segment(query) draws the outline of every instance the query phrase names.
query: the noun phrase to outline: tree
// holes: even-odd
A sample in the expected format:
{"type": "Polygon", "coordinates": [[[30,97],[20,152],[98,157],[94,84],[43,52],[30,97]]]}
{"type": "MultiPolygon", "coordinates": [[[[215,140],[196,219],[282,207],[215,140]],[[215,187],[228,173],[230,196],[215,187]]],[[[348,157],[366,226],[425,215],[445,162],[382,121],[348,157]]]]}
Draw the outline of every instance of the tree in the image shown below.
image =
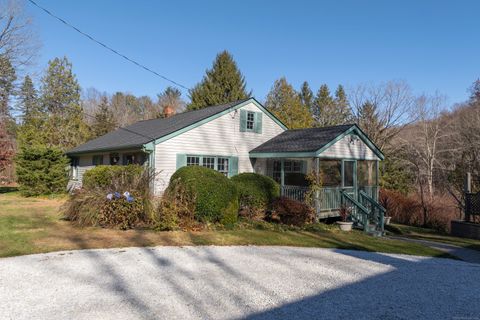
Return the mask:
{"type": "Polygon", "coordinates": [[[92,138],[98,137],[106,134],[112,131],[118,127],[114,119],[109,103],[107,96],[103,96],[94,117],[93,123],[91,127],[92,138]]]}
{"type": "Polygon", "coordinates": [[[38,42],[32,27],[31,18],[25,15],[23,6],[21,5],[20,1],[12,0],[7,0],[0,2],[0,55],[7,57],[15,68],[29,64],[35,56],[38,50],[38,42]]]}
{"type": "Polygon", "coordinates": [[[48,120],[46,126],[47,145],[60,147],[65,150],[73,147],[85,141],[88,135],[88,130],[83,118],[83,110],[80,104],[80,87],[72,70],[72,65],[65,56],[64,58],[56,58],[50,61],[47,71],[41,81],[41,102],[48,115],[48,120]]]}
{"type": "Polygon", "coordinates": [[[10,111],[9,104],[13,91],[14,87],[14,83],[16,79],[16,74],[15,70],[12,65],[9,58],[5,55],[0,55],[0,118],[5,119],[10,118],[10,111]]]}
{"type": "Polygon", "coordinates": [[[470,94],[469,103],[473,105],[474,104],[480,104],[480,79],[477,79],[472,85],[469,91],[470,91],[470,94]]]}
{"type": "Polygon", "coordinates": [[[353,89],[349,94],[349,99],[354,115],[354,120],[358,123],[363,116],[362,114],[367,103],[375,107],[375,113],[378,121],[377,133],[370,132],[373,141],[385,154],[394,154],[399,144],[392,143],[395,137],[407,126],[415,120],[415,113],[411,112],[415,103],[415,99],[409,86],[405,82],[391,81],[386,83],[378,85],[368,85],[370,86],[361,85],[353,89]]]}
{"type": "Polygon", "coordinates": [[[7,130],[7,120],[4,118],[0,118],[0,185],[7,183],[12,182],[14,176],[13,171],[13,158],[15,154],[15,146],[13,140],[11,136],[7,130]]]}
{"type": "Polygon", "coordinates": [[[247,92],[245,79],[238,67],[231,54],[225,50],[217,55],[215,60],[211,69],[207,70],[205,75],[200,83],[190,90],[190,95],[191,101],[187,108],[189,110],[194,110],[204,108],[209,106],[227,103],[247,98],[252,94],[247,92]]]}
{"type": "Polygon", "coordinates": [[[33,144],[42,144],[46,143],[45,128],[46,121],[48,117],[39,100],[38,95],[31,78],[27,75],[24,79],[19,91],[17,102],[17,107],[21,114],[23,120],[17,131],[17,138],[20,145],[33,144]]]}
{"type": "Polygon", "coordinates": [[[166,107],[170,107],[177,113],[181,112],[185,107],[185,103],[182,99],[180,90],[176,88],[168,86],[162,93],[157,95],[158,99],[158,104],[160,113],[157,117],[164,117],[164,112],[163,112],[166,107]]]}
{"type": "Polygon", "coordinates": [[[336,90],[335,93],[334,106],[335,104],[335,111],[336,117],[334,121],[338,124],[344,124],[349,123],[352,119],[352,115],[348,99],[345,91],[342,85],[339,85],[336,90]]]}
{"type": "Polygon", "coordinates": [[[315,97],[312,112],[314,118],[316,123],[315,125],[318,127],[328,126],[330,123],[327,114],[333,107],[334,102],[327,85],[323,83],[320,87],[315,97]]]}
{"type": "Polygon", "coordinates": [[[301,87],[300,93],[299,93],[302,104],[309,110],[312,110],[314,100],[314,96],[312,91],[307,81],[304,81],[301,87]]]}
{"type": "Polygon", "coordinates": [[[367,100],[364,104],[357,109],[357,113],[356,122],[361,129],[363,130],[372,141],[379,141],[380,137],[379,136],[381,133],[383,128],[381,123],[380,123],[378,110],[376,105],[367,100]]]}
{"type": "Polygon", "coordinates": [[[303,104],[298,94],[283,76],[281,79],[275,81],[274,85],[267,97],[266,107],[278,117],[289,129],[308,128],[313,125],[313,119],[308,109],[303,104]]]}
{"type": "Polygon", "coordinates": [[[16,158],[17,172],[17,180],[20,185],[20,190],[23,195],[27,196],[31,196],[65,192],[68,180],[67,167],[68,169],[69,160],[64,154],[63,150],[55,147],[50,147],[39,145],[26,145],[20,148],[20,151],[16,158]]]}

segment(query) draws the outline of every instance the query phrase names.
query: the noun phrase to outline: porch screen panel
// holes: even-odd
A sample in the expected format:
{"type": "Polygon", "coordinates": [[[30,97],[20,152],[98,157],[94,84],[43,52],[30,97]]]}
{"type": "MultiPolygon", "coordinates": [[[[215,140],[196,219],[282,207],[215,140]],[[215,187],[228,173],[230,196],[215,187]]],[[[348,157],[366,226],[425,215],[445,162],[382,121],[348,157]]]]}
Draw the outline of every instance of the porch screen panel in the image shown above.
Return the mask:
{"type": "Polygon", "coordinates": [[[342,184],[341,166],[342,166],[341,160],[328,160],[320,159],[320,170],[322,181],[322,187],[340,187],[342,184]]]}
{"type": "Polygon", "coordinates": [[[359,186],[374,186],[376,183],[376,172],[375,161],[363,160],[359,161],[357,161],[357,165],[358,181],[359,186]]]}

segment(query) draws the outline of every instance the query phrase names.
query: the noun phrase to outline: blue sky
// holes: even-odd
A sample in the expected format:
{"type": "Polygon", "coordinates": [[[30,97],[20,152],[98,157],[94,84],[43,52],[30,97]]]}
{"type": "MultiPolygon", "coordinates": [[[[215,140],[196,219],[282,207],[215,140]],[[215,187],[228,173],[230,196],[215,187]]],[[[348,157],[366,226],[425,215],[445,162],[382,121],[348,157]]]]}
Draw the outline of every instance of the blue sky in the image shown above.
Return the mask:
{"type": "MultiPolygon", "coordinates": [[[[480,44],[478,40],[480,1],[353,1],[223,1],[219,0],[189,1],[139,1],[87,0],[79,1],[35,0],[40,4],[84,31],[162,74],[190,87],[199,81],[219,51],[226,49],[232,53],[247,81],[247,85],[262,102],[275,80],[284,75],[296,88],[306,79],[315,91],[324,82],[333,88],[342,83],[347,87],[363,83],[377,83],[390,80],[406,80],[417,93],[432,93],[437,90],[448,96],[450,103],[465,101],[468,96],[467,89],[480,75],[480,44]]],[[[33,17],[42,45],[36,68],[44,69],[50,58],[66,55],[72,62],[82,88],[94,87],[105,92],[127,91],[137,95],[149,95],[153,97],[169,84],[110,53],[31,5],[26,3],[27,10],[33,17]]]]}

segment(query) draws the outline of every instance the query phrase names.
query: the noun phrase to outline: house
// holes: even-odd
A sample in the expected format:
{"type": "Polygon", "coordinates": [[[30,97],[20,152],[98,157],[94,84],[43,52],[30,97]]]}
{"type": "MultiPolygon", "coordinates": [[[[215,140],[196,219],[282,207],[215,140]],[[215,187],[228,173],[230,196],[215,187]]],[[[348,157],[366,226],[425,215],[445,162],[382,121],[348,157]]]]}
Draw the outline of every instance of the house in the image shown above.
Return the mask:
{"type": "Polygon", "coordinates": [[[180,167],[194,165],[204,166],[219,171],[229,177],[245,172],[254,172],[270,176],[281,184],[282,195],[303,201],[308,187],[306,176],[311,172],[320,172],[322,189],[317,193],[316,208],[320,219],[338,214],[338,210],[343,203],[354,207],[354,214],[365,227],[373,220],[379,220],[381,209],[377,202],[378,192],[378,164],[385,156],[355,124],[320,128],[290,130],[253,97],[230,103],[182,113],[159,119],[141,121],[127,127],[118,129],[70,150],[67,154],[72,160],[72,175],[69,187],[80,187],[84,171],[99,165],[123,165],[135,163],[151,167],[155,170],[154,194],[160,195],[166,188],[173,173],[180,167]]]}

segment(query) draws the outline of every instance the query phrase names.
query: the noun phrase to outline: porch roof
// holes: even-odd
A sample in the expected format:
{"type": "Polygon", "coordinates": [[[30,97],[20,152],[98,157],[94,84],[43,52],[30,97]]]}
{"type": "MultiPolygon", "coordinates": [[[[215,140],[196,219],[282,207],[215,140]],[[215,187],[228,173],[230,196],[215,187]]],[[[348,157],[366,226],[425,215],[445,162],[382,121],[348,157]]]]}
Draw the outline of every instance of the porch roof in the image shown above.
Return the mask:
{"type": "Polygon", "coordinates": [[[383,160],[384,156],[380,150],[362,131],[356,124],[347,124],[343,125],[333,126],[319,128],[297,129],[285,131],[279,135],[269,140],[249,152],[251,157],[263,157],[267,155],[279,155],[286,156],[290,155],[294,156],[303,157],[317,156],[327,148],[348,134],[353,133],[359,136],[378,157],[383,160]]]}

